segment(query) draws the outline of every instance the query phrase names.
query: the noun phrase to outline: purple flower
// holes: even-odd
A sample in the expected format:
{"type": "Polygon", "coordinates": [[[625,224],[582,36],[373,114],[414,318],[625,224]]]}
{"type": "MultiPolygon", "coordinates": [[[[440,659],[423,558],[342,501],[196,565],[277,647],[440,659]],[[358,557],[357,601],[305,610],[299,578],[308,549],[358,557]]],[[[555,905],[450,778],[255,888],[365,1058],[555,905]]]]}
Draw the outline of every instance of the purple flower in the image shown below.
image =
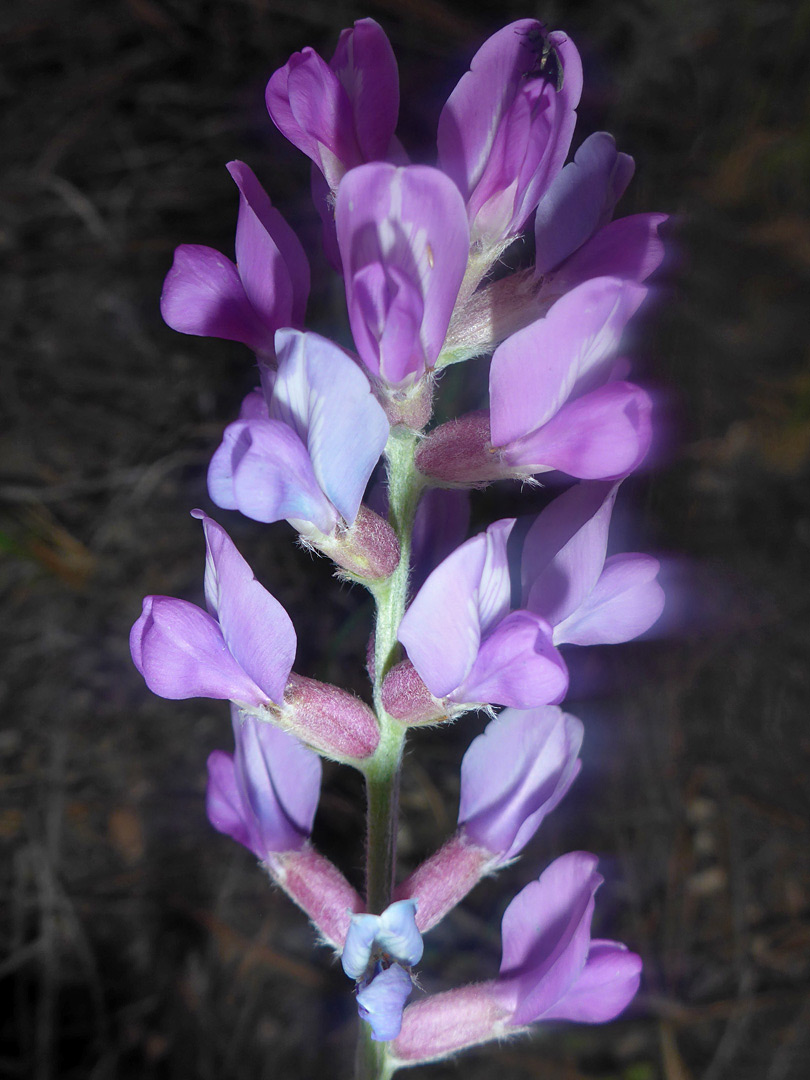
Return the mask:
{"type": "Polygon", "coordinates": [[[187,601],[161,596],[146,596],[142,614],[132,628],[130,643],[133,659],[150,689],[160,696],[173,699],[200,697],[227,699],[244,706],[255,708],[282,704],[297,645],[295,632],[285,609],[259,583],[223,528],[197,509],[192,515],[202,520],[206,539],[205,595],[208,612],[187,601]]]}
{"type": "Polygon", "coordinates": [[[283,135],[311,159],[323,175],[329,188],[336,191],[345,172],[366,162],[385,159],[389,155],[396,125],[399,106],[399,90],[397,66],[389,41],[381,27],[373,19],[363,19],[342,32],[332,61],[328,65],[311,47],[295,53],[285,65],[271,76],[266,91],[266,103],[270,116],[283,135]]]}
{"type": "Polygon", "coordinates": [[[301,851],[310,835],[320,793],[321,765],[319,757],[294,737],[266,722],[247,716],[242,718],[232,706],[235,752],[233,756],[216,750],[208,758],[207,814],[214,828],[247,847],[263,862],[270,853],[301,851]]]}
{"type": "Polygon", "coordinates": [[[523,602],[526,608],[545,618],[552,625],[554,644],[611,644],[631,640],[651,627],[664,609],[664,593],[656,579],[660,566],[655,558],[641,553],[623,553],[606,558],[609,524],[618,486],[602,483],[582,483],[574,486],[553,501],[535,520],[524,541],[521,570],[523,602]]]}
{"type": "Polygon", "coordinates": [[[375,717],[367,705],[343,690],[291,673],[296,646],[295,630],[284,608],[258,582],[224,530],[201,511],[192,513],[203,521],[207,547],[205,581],[207,612],[187,601],[163,596],[146,596],[141,615],[129,634],[132,658],[152,692],[170,699],[201,697],[230,700],[246,711],[281,724],[323,755],[354,763],[373,754],[380,739],[375,717]]]}
{"type": "Polygon", "coordinates": [[[630,281],[607,277],[587,281],[554,303],[547,315],[512,335],[495,350],[490,369],[490,412],[470,415],[435,429],[421,444],[415,460],[422,473],[439,483],[467,485],[507,477],[524,478],[554,469],[581,479],[609,479],[626,476],[641,463],[650,445],[652,400],[644,390],[619,378],[616,354],[623,329],[646,295],[646,287],[630,281]]]}
{"type": "Polygon", "coordinates": [[[282,329],[275,337],[279,366],[266,404],[253,394],[242,418],[225,429],[222,443],[212,459],[207,481],[212,500],[223,509],[236,509],[257,521],[268,522],[289,518],[300,531],[310,525],[325,535],[354,523],[369,478],[386,443],[390,426],[363,370],[336,345],[316,334],[282,329]]]}
{"type": "Polygon", "coordinates": [[[495,997],[510,1012],[509,1025],[522,1026],[539,1020],[568,1019],[592,1022],[606,1022],[623,1010],[638,990],[641,967],[641,959],[617,942],[592,941],[590,931],[596,891],[604,880],[596,871],[597,857],[584,852],[574,852],[556,859],[537,880],[522,890],[508,906],[502,921],[503,954],[499,976],[492,990],[495,997]]]}
{"type": "Polygon", "coordinates": [[[416,1002],[405,1010],[401,1032],[392,1046],[392,1062],[403,1065],[439,1060],[464,1048],[497,1039],[537,1021],[568,1020],[601,1024],[616,1017],[630,1002],[638,990],[642,960],[620,943],[590,939],[595,893],[603,879],[596,871],[596,857],[587,853],[577,852],[559,857],[538,879],[522,890],[508,906],[502,922],[503,956],[498,979],[460,988],[416,1002]]]}
{"type": "Polygon", "coordinates": [[[386,957],[410,967],[419,962],[423,953],[423,941],[415,923],[416,903],[413,899],[404,899],[391,904],[381,915],[363,913],[353,915],[342,955],[342,965],[346,974],[356,980],[362,979],[371,963],[381,951],[386,957]]]}
{"type": "Polygon", "coordinates": [[[467,203],[472,238],[493,245],[518,233],[562,167],[571,142],[582,85],[581,61],[573,42],[561,31],[546,33],[541,23],[527,18],[508,25],[487,40],[473,58],[470,71],[464,75],[446,103],[438,124],[439,166],[455,180],[467,203]]]}
{"type": "Polygon", "coordinates": [[[569,788],[579,771],[578,755],[583,735],[582,722],[553,706],[529,710],[504,709],[469,746],[461,765],[461,792],[457,832],[396,889],[397,898],[415,898],[418,902],[417,926],[424,933],[435,925],[484,877],[518,855],[569,788]]]}
{"type": "Polygon", "coordinates": [[[514,858],[532,838],[547,814],[557,806],[578,774],[580,765],[578,756],[583,736],[583,725],[578,719],[552,705],[527,711],[506,708],[471,744],[463,758],[461,769],[461,791],[458,821],[463,833],[474,843],[489,850],[502,861],[514,858]]]}
{"type": "Polygon", "coordinates": [[[563,662],[551,644],[549,623],[529,611],[510,611],[511,588],[506,546],[515,519],[505,519],[490,526],[487,530],[463,544],[437,567],[425,582],[400,623],[398,638],[408,651],[408,659],[432,695],[452,708],[452,704],[462,705],[494,703],[530,708],[561,699],[567,686],[567,674],[563,662]]]}
{"type": "Polygon", "coordinates": [[[396,167],[389,164],[368,164],[349,172],[341,184],[336,203],[336,226],[345,279],[350,324],[359,355],[370,372],[392,386],[410,385],[432,368],[441,350],[468,258],[469,236],[463,203],[456,187],[440,171],[423,166],[396,167]]]}
{"type": "Polygon", "coordinates": [[[357,994],[358,1014],[372,1027],[372,1037],[374,1041],[387,1042],[397,1037],[401,1031],[403,1009],[406,1001],[413,989],[413,982],[410,974],[397,964],[393,964],[386,968],[382,968],[360,988],[357,994]]]}
{"type": "Polygon", "coordinates": [[[374,1041],[389,1041],[399,1034],[404,1003],[412,990],[412,978],[406,969],[419,962],[423,953],[423,943],[415,921],[416,901],[411,898],[394,902],[380,915],[365,913],[352,915],[342,954],[342,965],[347,975],[359,982],[357,998],[359,1015],[371,1025],[374,1041]]]}
{"type": "Polygon", "coordinates": [[[166,278],[161,299],[161,313],[166,323],[175,330],[192,335],[218,337],[243,342],[267,362],[274,359],[273,335],[280,326],[302,326],[310,284],[309,267],[302,245],[269,198],[248,166],[235,160],[227,166],[241,194],[236,234],[236,265],[215,249],[198,245],[182,245],[177,248],[173,265],[166,278]]]}
{"type": "Polygon", "coordinates": [[[575,154],[574,160],[562,169],[540,202],[535,221],[536,255],[536,274],[544,279],[538,299],[541,303],[549,295],[560,295],[587,279],[604,276],[613,276],[642,282],[660,265],[665,251],[657,231],[668,215],[651,213],[629,216],[610,224],[614,208],[632,178],[634,167],[633,158],[617,151],[612,135],[599,131],[586,139],[575,154]]]}

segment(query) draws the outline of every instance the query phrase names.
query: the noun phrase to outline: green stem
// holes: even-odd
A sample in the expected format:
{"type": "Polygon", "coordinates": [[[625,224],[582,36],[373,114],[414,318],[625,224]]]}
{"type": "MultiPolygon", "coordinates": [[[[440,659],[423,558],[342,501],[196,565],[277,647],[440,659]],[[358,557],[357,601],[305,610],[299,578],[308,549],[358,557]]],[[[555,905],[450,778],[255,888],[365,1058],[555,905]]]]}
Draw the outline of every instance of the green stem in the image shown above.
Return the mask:
{"type": "MultiPolygon", "coordinates": [[[[382,913],[391,902],[395,872],[399,782],[406,728],[384,710],[381,693],[384,677],[401,656],[397,634],[407,601],[413,522],[423,486],[421,477],[413,463],[418,435],[398,426],[392,430],[387,446],[389,498],[389,521],[396,533],[400,544],[400,563],[390,578],[372,588],[376,603],[374,703],[381,733],[378,748],[364,768],[367,787],[367,842],[366,899],[368,912],[382,913]]],[[[361,1022],[357,1048],[355,1077],[359,1080],[389,1080],[393,1073],[384,1044],[372,1041],[370,1026],[361,1022]]]]}

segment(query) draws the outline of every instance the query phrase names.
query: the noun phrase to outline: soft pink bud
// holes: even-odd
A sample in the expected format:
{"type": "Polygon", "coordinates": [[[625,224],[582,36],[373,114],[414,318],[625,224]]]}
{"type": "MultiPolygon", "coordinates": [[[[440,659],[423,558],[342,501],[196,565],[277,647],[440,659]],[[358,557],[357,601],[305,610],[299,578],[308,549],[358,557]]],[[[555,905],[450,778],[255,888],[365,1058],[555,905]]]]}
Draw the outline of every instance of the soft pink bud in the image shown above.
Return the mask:
{"type": "Polygon", "coordinates": [[[311,531],[303,534],[304,540],[329,557],[344,571],[346,576],[366,582],[385,580],[395,571],[400,559],[400,547],[394,530],[383,518],[362,504],[352,526],[338,530],[330,535],[319,534],[316,538],[311,531]]]}
{"type": "Polygon", "coordinates": [[[497,1039],[501,1039],[516,1031],[506,1026],[510,1012],[500,1005],[491,993],[492,983],[482,983],[462,987],[415,1002],[405,1009],[400,1034],[390,1047],[393,1062],[404,1066],[439,1060],[466,1048],[497,1039]]]}
{"type": "Polygon", "coordinates": [[[415,456],[415,463],[420,472],[441,486],[451,487],[455,486],[464,487],[487,483],[504,475],[499,454],[491,445],[490,418],[488,411],[478,411],[441,425],[433,430],[420,444],[415,456]]]}
{"type": "Polygon", "coordinates": [[[361,912],[364,907],[362,899],[333,864],[307,844],[302,850],[270,855],[265,864],[273,879],[308,916],[319,932],[324,942],[338,950],[342,949],[353,913],[361,912]]]}
{"type": "Polygon", "coordinates": [[[418,901],[416,924],[421,933],[425,933],[438,923],[488,872],[498,864],[498,859],[491,851],[472,843],[461,829],[442,847],[417,868],[395,891],[396,899],[414,899],[418,901]]]}
{"type": "Polygon", "coordinates": [[[409,660],[404,660],[391,669],[385,677],[381,690],[383,706],[390,715],[405,724],[412,725],[435,723],[450,718],[450,708],[457,708],[433,696],[424,683],[409,660]]]}
{"type": "Polygon", "coordinates": [[[283,726],[325,757],[351,764],[371,756],[379,743],[379,729],[373,712],[364,702],[338,687],[291,673],[284,695],[284,704],[280,717],[283,726]]]}

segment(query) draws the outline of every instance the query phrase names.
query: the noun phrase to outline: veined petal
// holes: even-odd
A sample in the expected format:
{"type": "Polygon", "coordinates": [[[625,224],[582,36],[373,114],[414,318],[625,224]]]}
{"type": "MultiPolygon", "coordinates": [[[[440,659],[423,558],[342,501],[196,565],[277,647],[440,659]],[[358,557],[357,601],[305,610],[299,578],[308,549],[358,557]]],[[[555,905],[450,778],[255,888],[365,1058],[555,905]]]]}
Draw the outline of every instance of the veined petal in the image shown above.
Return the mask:
{"type": "Polygon", "coordinates": [[[335,74],[324,60],[309,47],[292,56],[286,65],[271,76],[266,91],[266,102],[269,114],[280,131],[320,168],[331,188],[336,189],[345,171],[362,162],[354,131],[352,109],[346,92],[335,74]]]}
{"type": "Polygon", "coordinates": [[[281,326],[299,325],[303,323],[310,284],[309,264],[300,241],[271,201],[250,168],[242,162],[232,161],[227,167],[240,192],[240,204],[235,241],[237,269],[249,301],[268,327],[274,330],[281,326]]]}
{"type": "Polygon", "coordinates": [[[208,780],[206,795],[206,809],[209,820],[216,829],[254,852],[258,858],[263,858],[262,852],[253,846],[253,837],[247,823],[247,816],[236,778],[233,756],[218,750],[210,754],[207,762],[208,780]]]}
{"type": "Polygon", "coordinates": [[[351,914],[351,920],[344,946],[341,959],[342,966],[347,976],[356,980],[361,979],[366,972],[379,928],[380,916],[368,913],[351,914]]]}
{"type": "Polygon", "coordinates": [[[399,83],[397,65],[390,42],[380,25],[371,18],[356,20],[354,26],[341,32],[336,50],[330,64],[346,93],[351,104],[354,127],[362,159],[367,162],[386,158],[396,126],[399,107],[399,83]]]}
{"type": "Polygon", "coordinates": [[[487,545],[486,534],[480,534],[460,546],[431,573],[413,600],[400,623],[398,638],[408,651],[408,656],[422,679],[435,696],[444,697],[462,683],[471,669],[477,655],[481,637],[478,613],[477,592],[486,559],[487,545]]]}
{"type": "Polygon", "coordinates": [[[459,703],[499,704],[527,709],[561,700],[567,688],[568,676],[564,662],[552,643],[551,628],[544,620],[527,611],[518,611],[508,614],[483,641],[469,674],[460,687],[447,696],[459,703]]]}
{"type": "Polygon", "coordinates": [[[415,921],[417,902],[413,899],[404,899],[393,903],[387,907],[380,917],[379,928],[376,937],[377,943],[393,958],[409,966],[417,965],[423,954],[423,942],[415,921]]]}
{"type": "Polygon", "coordinates": [[[574,477],[587,480],[616,479],[628,476],[644,460],[652,438],[652,402],[648,394],[638,386],[622,381],[614,381],[564,405],[542,428],[502,450],[502,459],[509,467],[537,471],[555,469],[574,477]]]}
{"type": "Polygon", "coordinates": [[[552,501],[537,517],[525,537],[521,562],[523,604],[555,626],[577,610],[595,586],[604,566],[611,515],[619,484],[593,482],[576,484],[552,501]]]}
{"type": "Polygon", "coordinates": [[[646,288],[633,282],[610,278],[598,278],[584,283],[557,301],[545,316],[507,339],[494,353],[490,373],[491,429],[493,446],[503,447],[536,431],[555,415],[580,381],[601,367],[615,355],[624,328],[646,295],[646,288]]]}
{"type": "Polygon", "coordinates": [[[664,607],[665,594],[655,578],[661,566],[652,556],[636,553],[614,555],[606,560],[603,571],[596,585],[578,608],[567,618],[555,627],[554,638],[557,645],[564,642],[581,645],[618,643],[631,640],[648,630],[658,619],[664,607]]]}
{"type": "Polygon", "coordinates": [[[536,273],[546,274],[580,247],[596,230],[609,221],[616,203],[632,178],[634,163],[628,155],[618,153],[613,137],[605,132],[597,132],[588,137],[576,152],[573,162],[566,165],[556,177],[538,205],[535,221],[536,255],[536,273]]]}
{"type": "MultiPolygon", "coordinates": [[[[603,275],[643,282],[661,265],[665,251],[658,230],[669,217],[663,214],[649,213],[629,216],[612,222],[594,234],[583,246],[564,261],[550,277],[549,287],[556,292],[573,288],[589,279],[603,275]]],[[[539,296],[543,296],[544,285],[539,296]]]]}
{"type": "Polygon", "coordinates": [[[215,619],[191,602],[163,596],[147,596],[143,603],[143,612],[132,628],[130,639],[132,658],[150,690],[162,697],[172,699],[203,697],[238,701],[248,705],[268,705],[268,694],[243,669],[229,650],[221,630],[215,619]]]}
{"type": "Polygon", "coordinates": [[[536,832],[545,816],[560,802],[578,772],[578,755],[583,736],[583,724],[553,705],[529,710],[505,709],[488,724],[483,734],[474,739],[464,756],[461,768],[461,792],[458,821],[464,832],[473,842],[508,860],[517,855],[536,832]]]}
{"type": "Polygon", "coordinates": [[[597,857],[584,852],[574,852],[559,858],[547,868],[537,881],[524,888],[506,909],[502,924],[503,955],[499,979],[506,995],[514,995],[515,1009],[510,1022],[517,1026],[532,1022],[558,1002],[583,973],[590,945],[590,928],[594,905],[594,895],[603,879],[596,871],[597,857]]]}
{"type": "Polygon", "coordinates": [[[320,792],[321,764],[318,755],[304,746],[298,739],[270,723],[248,717],[240,718],[234,718],[235,756],[235,774],[246,804],[255,822],[255,829],[261,841],[260,858],[265,859],[270,852],[300,851],[311,832],[320,792]]]}
{"type": "Polygon", "coordinates": [[[511,518],[498,520],[488,527],[484,535],[486,539],[486,547],[484,563],[478,588],[478,617],[482,635],[485,635],[507,615],[510,606],[511,588],[507,548],[508,541],[516,519],[511,518]]]}
{"type": "Polygon", "coordinates": [[[255,578],[248,564],[239,553],[224,529],[201,511],[195,510],[192,515],[203,521],[207,546],[205,588],[206,598],[212,611],[216,613],[225,643],[233,657],[247,676],[254,680],[272,702],[281,705],[295,654],[296,636],[290,619],[283,607],[255,578]]]}
{"type": "Polygon", "coordinates": [[[412,980],[409,974],[396,963],[380,972],[365,986],[357,993],[358,1012],[361,1018],[371,1025],[373,1041],[387,1042],[397,1037],[401,1031],[403,1007],[413,988],[412,980]]]}
{"type": "Polygon", "coordinates": [[[270,414],[294,427],[306,444],[315,477],[325,495],[350,526],[354,522],[368,481],[388,438],[389,424],[382,407],[374,396],[368,379],[360,367],[335,344],[317,334],[283,330],[275,336],[279,367],[270,406],[270,414]]]}
{"type": "Polygon", "coordinates": [[[254,520],[268,523],[286,519],[309,521],[325,534],[332,533],[337,523],[337,513],[318,483],[307,448],[291,428],[277,420],[235,421],[224,430],[222,443],[211,459],[208,475],[208,490],[213,503],[225,509],[236,509],[254,520]]]}
{"type": "Polygon", "coordinates": [[[518,231],[565,160],[574,128],[582,83],[581,64],[577,51],[567,35],[557,30],[547,35],[541,23],[529,19],[516,21],[489,38],[474,56],[469,72],[461,78],[440,115],[438,134],[439,158],[442,169],[455,180],[467,202],[474,233],[500,239],[518,231]],[[540,70],[542,51],[550,45],[553,65],[562,67],[562,87],[540,70]],[[504,138],[504,126],[514,127],[511,138],[504,138]],[[511,162],[508,175],[504,166],[507,156],[511,162]],[[501,195],[511,190],[507,205],[501,195]],[[514,157],[520,153],[520,165],[514,157]]]}
{"type": "MultiPolygon", "coordinates": [[[[402,289],[402,278],[422,297],[423,311],[417,340],[409,347],[412,354],[409,373],[418,375],[439,356],[467,262],[470,238],[461,194],[449,179],[437,170],[422,166],[397,167],[377,162],[353,170],[341,184],[336,203],[336,226],[346,282],[349,316],[355,341],[362,358],[372,371],[380,370],[379,339],[384,322],[377,314],[375,327],[368,326],[369,313],[357,297],[355,279],[369,266],[382,265],[388,278],[395,267],[401,275],[396,292],[402,289]]],[[[382,375],[388,377],[383,365],[382,375]]]]}
{"type": "Polygon", "coordinates": [[[586,964],[579,978],[563,997],[542,1014],[542,1020],[562,1019],[590,1023],[602,1023],[613,1019],[626,1008],[638,990],[642,967],[641,958],[618,942],[593,940],[591,945],[586,964]]]}
{"type": "Polygon", "coordinates": [[[463,685],[475,662],[483,634],[509,611],[510,587],[506,545],[515,519],[503,519],[459,547],[431,573],[415,597],[400,624],[398,638],[408,651],[409,658],[424,682],[435,696],[444,697],[463,685]]]}
{"type": "Polygon", "coordinates": [[[199,245],[181,245],[176,249],[173,264],[165,280],[160,303],[162,318],[171,328],[183,333],[199,336],[209,336],[242,342],[255,351],[266,353],[272,351],[272,329],[266,325],[250,304],[235,265],[215,249],[199,245]]]}

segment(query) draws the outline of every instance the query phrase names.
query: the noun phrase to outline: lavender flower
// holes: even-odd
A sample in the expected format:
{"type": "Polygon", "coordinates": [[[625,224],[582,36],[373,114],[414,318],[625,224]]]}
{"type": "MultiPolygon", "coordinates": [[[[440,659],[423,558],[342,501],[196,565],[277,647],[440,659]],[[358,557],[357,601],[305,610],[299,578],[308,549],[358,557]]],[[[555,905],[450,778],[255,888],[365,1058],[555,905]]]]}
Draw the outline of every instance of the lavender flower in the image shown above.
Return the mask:
{"type": "Polygon", "coordinates": [[[208,758],[207,814],[215,828],[247,847],[263,862],[272,853],[300,851],[308,839],[319,800],[322,769],[319,757],[293,736],[266,722],[250,717],[241,718],[232,706],[235,752],[233,756],[216,750],[208,758]]]}
{"type": "Polygon", "coordinates": [[[161,299],[161,313],[167,325],[183,333],[236,340],[249,346],[264,361],[270,363],[274,358],[273,334],[281,326],[303,326],[310,283],[309,267],[302,245],[270,200],[249,167],[236,160],[227,166],[240,192],[240,203],[236,234],[236,265],[213,248],[197,245],[182,245],[177,248],[173,265],[166,278],[161,299]]]}
{"type": "Polygon", "coordinates": [[[192,514],[202,520],[206,538],[205,594],[208,612],[187,601],[163,596],[146,596],[142,614],[131,629],[130,644],[133,661],[154,694],[173,699],[204,697],[231,700],[249,713],[283,724],[320,752],[340,760],[356,761],[371,755],[380,739],[373,713],[362,702],[342,690],[291,674],[296,645],[295,631],[285,609],[258,582],[224,530],[201,511],[192,514]]]}
{"type": "Polygon", "coordinates": [[[515,519],[504,519],[462,545],[428,577],[400,623],[398,638],[408,651],[408,659],[432,695],[441,701],[445,713],[460,705],[462,711],[472,705],[498,703],[526,709],[561,699],[567,686],[567,670],[551,642],[549,624],[530,611],[510,611],[511,590],[506,545],[515,519]]]}
{"type": "Polygon", "coordinates": [[[342,955],[342,965],[347,975],[359,982],[357,999],[359,1015],[372,1026],[372,1038],[376,1041],[388,1041],[399,1035],[403,1006],[412,989],[412,978],[403,966],[409,968],[421,959],[423,951],[422,939],[415,922],[416,902],[410,898],[391,904],[381,915],[357,914],[352,916],[342,955]]]}
{"type": "Polygon", "coordinates": [[[241,418],[225,430],[222,443],[212,458],[208,476],[209,493],[216,504],[225,509],[237,509],[254,520],[272,522],[287,518],[306,540],[334,557],[346,568],[368,578],[387,577],[400,558],[395,535],[368,510],[353,531],[365,488],[388,438],[389,424],[362,370],[338,346],[316,334],[281,329],[275,337],[280,367],[273,380],[264,380],[270,391],[266,398],[254,392],[246,400],[241,418]]]}
{"type": "Polygon", "coordinates": [[[504,709],[469,746],[461,765],[461,792],[457,832],[397,888],[397,897],[418,899],[417,927],[424,933],[438,923],[482,878],[518,855],[568,790],[579,771],[578,755],[583,736],[582,722],[553,706],[530,710],[504,709]]]}
{"type": "Polygon", "coordinates": [[[614,361],[623,329],[646,295],[646,287],[616,278],[595,278],[577,287],[553,304],[547,315],[507,339],[494,353],[490,370],[490,414],[474,414],[435,429],[421,444],[415,461],[422,472],[436,483],[468,485],[507,477],[526,478],[551,469],[584,479],[618,478],[627,475],[641,463],[651,443],[651,397],[640,388],[617,377],[622,369],[614,361]]]}
{"type": "Polygon", "coordinates": [[[381,27],[373,19],[363,19],[342,32],[333,60],[328,65],[311,47],[295,53],[285,65],[271,76],[266,91],[266,103],[270,117],[285,137],[313,161],[334,194],[345,172],[366,162],[386,159],[391,147],[399,108],[399,90],[397,66],[389,41],[381,27]]]}
{"type": "Polygon", "coordinates": [[[562,167],[571,142],[582,85],[582,70],[578,52],[568,36],[558,30],[547,34],[542,24],[527,18],[508,25],[489,38],[473,57],[470,71],[461,78],[441,113],[438,131],[439,163],[460,188],[467,206],[473,241],[493,246],[517,234],[562,167]],[[539,68],[540,53],[547,46],[560,68],[556,79],[548,79],[539,68]]]}
{"type": "Polygon", "coordinates": [[[350,324],[360,357],[371,373],[393,388],[412,384],[433,367],[441,349],[467,262],[469,235],[462,198],[450,180],[437,170],[422,166],[395,167],[389,164],[371,164],[352,170],[341,183],[336,206],[337,236],[342,259],[350,324]]]}
{"type": "Polygon", "coordinates": [[[527,608],[546,619],[553,627],[554,644],[612,644],[631,640],[650,628],[660,616],[664,605],[664,593],[656,578],[661,565],[652,556],[636,553],[619,554],[606,558],[609,524],[618,486],[604,483],[582,483],[574,486],[556,499],[538,516],[524,539],[521,567],[523,602],[527,608]]]}
{"type": "Polygon", "coordinates": [[[401,1033],[391,1048],[397,1065],[438,1060],[469,1046],[497,1039],[537,1021],[566,1020],[595,1023],[611,1020],[629,1004],[638,989],[642,961],[618,942],[591,940],[590,930],[594,907],[594,894],[602,882],[595,856],[579,851],[560,857],[537,880],[524,888],[506,909],[502,924],[503,954],[498,979],[454,990],[415,1003],[405,1010],[401,1033]]]}
{"type": "Polygon", "coordinates": [[[535,274],[544,279],[537,301],[542,303],[551,295],[560,295],[584,281],[594,277],[613,276],[641,282],[651,275],[663,259],[663,245],[658,235],[658,228],[668,217],[662,214],[638,214],[610,223],[615,206],[630,182],[635,168],[632,157],[617,151],[614,140],[608,133],[598,132],[588,137],[575,154],[574,160],[563,168],[540,201],[535,218],[535,274]]]}

